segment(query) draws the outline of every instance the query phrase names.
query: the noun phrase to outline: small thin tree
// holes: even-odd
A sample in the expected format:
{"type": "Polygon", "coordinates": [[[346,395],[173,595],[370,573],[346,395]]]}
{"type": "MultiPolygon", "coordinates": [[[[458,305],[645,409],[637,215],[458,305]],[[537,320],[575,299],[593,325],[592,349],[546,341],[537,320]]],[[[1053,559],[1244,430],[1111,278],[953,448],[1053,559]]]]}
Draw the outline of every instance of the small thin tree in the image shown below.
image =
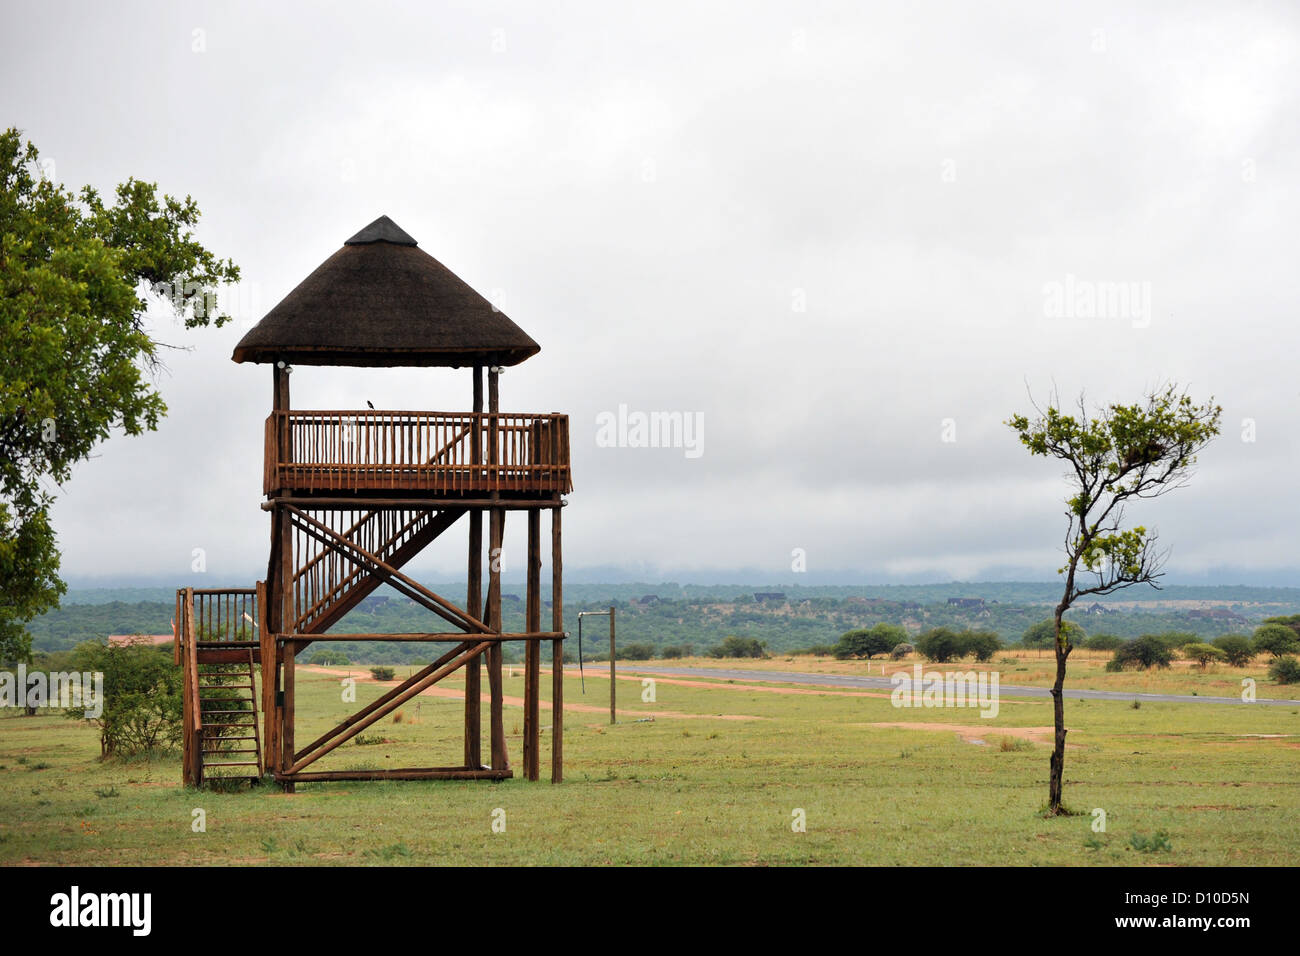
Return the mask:
{"type": "Polygon", "coordinates": [[[1156,550],[1157,534],[1141,526],[1125,528],[1125,508],[1131,501],[1157,497],[1186,484],[1199,452],[1219,433],[1222,409],[1211,401],[1200,405],[1173,385],[1152,390],[1139,404],[1104,406],[1091,418],[1083,395],[1078,400],[1077,415],[1063,412],[1057,395],[1045,410],[1035,406],[1036,418],[1017,415],[1006,421],[1032,455],[1054,458],[1067,464],[1066,477],[1074,493],[1067,499],[1067,529],[1064,541],[1065,565],[1057,571],[1064,577],[1064,594],[1054,610],[1055,680],[1051,691],[1054,708],[1054,746],[1050,762],[1048,815],[1061,815],[1066,730],[1064,721],[1063,690],[1068,658],[1073,649],[1068,630],[1062,627],[1063,615],[1082,597],[1106,594],[1138,584],[1158,585],[1167,553],[1156,550]]]}

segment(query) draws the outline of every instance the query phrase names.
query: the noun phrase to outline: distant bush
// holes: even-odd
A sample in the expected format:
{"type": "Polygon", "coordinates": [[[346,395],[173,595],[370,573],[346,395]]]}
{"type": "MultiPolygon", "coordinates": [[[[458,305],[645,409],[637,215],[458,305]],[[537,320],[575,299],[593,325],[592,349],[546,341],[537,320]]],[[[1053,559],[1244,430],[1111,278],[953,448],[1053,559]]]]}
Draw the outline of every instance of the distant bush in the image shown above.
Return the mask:
{"type": "Polygon", "coordinates": [[[1173,653],[1171,647],[1158,636],[1152,635],[1144,635],[1136,639],[1125,642],[1115,650],[1113,658],[1106,666],[1107,671],[1120,671],[1129,666],[1137,669],[1164,668],[1171,664],[1173,653]]]}
{"type": "Polygon", "coordinates": [[[803,649],[792,652],[797,655],[820,656],[836,656],[837,645],[814,645],[803,649]]]}
{"type": "Polygon", "coordinates": [[[1188,644],[1182,647],[1181,651],[1184,657],[1197,663],[1202,668],[1213,662],[1224,662],[1228,659],[1226,653],[1219,648],[1207,643],[1196,642],[1188,644]]]}
{"type": "Polygon", "coordinates": [[[1300,683],[1300,659],[1290,655],[1278,657],[1271,662],[1268,672],[1269,678],[1278,684],[1289,684],[1300,683]]]}
{"type": "Polygon", "coordinates": [[[1085,638],[1083,642],[1084,647],[1091,650],[1112,651],[1117,648],[1123,643],[1123,639],[1117,636],[1109,634],[1099,634],[1085,638]]]}
{"type": "Polygon", "coordinates": [[[373,679],[377,681],[390,681],[395,679],[395,668],[386,666],[378,666],[370,668],[370,673],[373,679]]]}
{"type": "Polygon", "coordinates": [[[662,659],[681,659],[684,655],[681,647],[673,645],[662,647],[661,654],[662,659]]]}
{"type": "Polygon", "coordinates": [[[946,627],[936,627],[921,634],[915,642],[916,648],[925,658],[936,663],[945,663],[962,656],[964,649],[958,634],[946,627]]]}
{"type": "Polygon", "coordinates": [[[641,642],[632,642],[616,649],[617,658],[621,660],[640,661],[653,659],[655,655],[655,649],[652,644],[641,642]]]}
{"type": "Polygon", "coordinates": [[[891,652],[890,657],[894,660],[900,660],[915,652],[915,648],[913,644],[907,642],[903,642],[895,646],[891,652]]]}
{"type": "Polygon", "coordinates": [[[916,649],[929,660],[938,663],[944,663],[972,655],[979,661],[989,661],[1002,646],[1001,638],[992,631],[969,631],[955,632],[945,627],[938,627],[922,633],[916,640],[916,649]]]}
{"type": "Polygon", "coordinates": [[[843,633],[832,649],[833,655],[839,659],[859,658],[868,656],[866,649],[867,629],[858,629],[843,633]]]}
{"type": "Polygon", "coordinates": [[[836,657],[841,659],[871,657],[878,654],[888,654],[895,645],[907,637],[906,630],[897,625],[881,623],[869,629],[859,629],[850,631],[841,636],[833,651],[836,657]]]}
{"type": "Polygon", "coordinates": [[[1293,629],[1286,625],[1278,623],[1270,623],[1259,626],[1254,633],[1254,647],[1258,653],[1268,653],[1275,658],[1300,650],[1300,640],[1293,629]]]}
{"type": "Polygon", "coordinates": [[[318,666],[345,666],[351,663],[347,655],[335,650],[318,650],[307,663],[318,666]]]}
{"type": "Polygon", "coordinates": [[[999,635],[991,631],[969,631],[958,635],[962,640],[965,652],[980,662],[986,662],[991,660],[996,652],[1001,649],[1002,643],[999,635]]]}
{"type": "MultiPolygon", "coordinates": [[[[1021,644],[1027,648],[1054,648],[1055,636],[1055,628],[1054,619],[1049,618],[1039,622],[1026,630],[1021,640],[1021,644]]],[[[1063,635],[1071,645],[1081,645],[1086,637],[1086,633],[1082,627],[1070,621],[1062,621],[1062,628],[1063,635]]]]}
{"type": "Polygon", "coordinates": [[[709,656],[716,658],[763,658],[768,656],[763,643],[754,638],[749,638],[730,636],[723,640],[721,644],[710,649],[709,656]]]}
{"type": "Polygon", "coordinates": [[[1250,640],[1244,636],[1230,634],[1218,637],[1211,643],[1223,652],[1229,664],[1233,666],[1240,667],[1248,665],[1254,656],[1255,652],[1250,640]]]}

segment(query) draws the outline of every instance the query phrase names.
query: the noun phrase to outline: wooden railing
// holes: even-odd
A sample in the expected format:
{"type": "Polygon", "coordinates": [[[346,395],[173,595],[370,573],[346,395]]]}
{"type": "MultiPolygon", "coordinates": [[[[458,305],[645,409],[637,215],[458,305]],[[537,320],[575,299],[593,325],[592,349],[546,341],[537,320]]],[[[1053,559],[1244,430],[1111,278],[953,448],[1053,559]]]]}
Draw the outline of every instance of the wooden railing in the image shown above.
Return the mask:
{"type": "Polygon", "coordinates": [[[567,493],[572,490],[569,462],[569,426],[567,415],[487,414],[361,410],[357,411],[279,411],[268,417],[265,428],[264,492],[269,495],[279,490],[311,491],[400,490],[443,494],[499,492],[567,493]]]}
{"type": "Polygon", "coordinates": [[[257,643],[259,639],[257,631],[258,607],[255,589],[204,589],[182,588],[177,591],[174,631],[174,653],[176,664],[180,664],[191,641],[207,644],[257,643]]]}

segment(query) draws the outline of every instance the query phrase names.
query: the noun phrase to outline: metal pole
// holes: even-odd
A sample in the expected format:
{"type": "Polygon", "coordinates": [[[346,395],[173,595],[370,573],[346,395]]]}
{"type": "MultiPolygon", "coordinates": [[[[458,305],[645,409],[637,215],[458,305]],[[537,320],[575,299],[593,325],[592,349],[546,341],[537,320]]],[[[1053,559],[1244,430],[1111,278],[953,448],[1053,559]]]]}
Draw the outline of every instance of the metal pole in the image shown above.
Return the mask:
{"type": "Polygon", "coordinates": [[[612,605],[609,610],[609,660],[610,682],[610,724],[614,725],[616,721],[616,691],[615,668],[615,609],[612,605]]]}

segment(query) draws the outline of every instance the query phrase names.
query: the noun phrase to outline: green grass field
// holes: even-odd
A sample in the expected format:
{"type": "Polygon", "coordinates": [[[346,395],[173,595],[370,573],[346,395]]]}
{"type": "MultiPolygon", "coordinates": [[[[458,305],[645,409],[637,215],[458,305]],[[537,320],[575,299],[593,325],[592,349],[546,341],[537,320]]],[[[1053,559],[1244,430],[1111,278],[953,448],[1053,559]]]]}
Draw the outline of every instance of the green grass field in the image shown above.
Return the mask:
{"type": "MultiPolygon", "coordinates": [[[[657,681],[655,702],[642,702],[639,680],[619,680],[621,723],[608,727],[608,680],[587,676],[585,697],[573,670],[566,683],[565,783],[389,782],[303,785],[287,796],[272,784],[228,793],[187,791],[179,785],[179,756],[147,763],[100,762],[96,730],[56,715],[0,717],[0,862],[8,864],[727,864],[1296,865],[1300,855],[1300,703],[1296,708],[1067,701],[1071,748],[1066,761],[1066,803],[1083,815],[1044,820],[1048,747],[1022,730],[1051,725],[1050,703],[1003,698],[999,717],[987,721],[974,709],[895,709],[887,697],[741,683],[657,681]],[[1106,811],[1107,833],[1092,832],[1093,808],[1106,811]],[[191,829],[196,808],[206,813],[206,833],[191,829]],[[796,808],[806,815],[806,833],[791,829],[796,808]],[[504,811],[505,832],[492,831],[497,809],[504,811]],[[962,732],[916,724],[960,726],[962,732]]],[[[367,745],[346,744],[311,769],[422,766],[458,762],[461,700],[424,695],[366,731],[367,745]]],[[[358,683],[356,704],[342,702],[338,675],[305,669],[299,671],[299,741],[308,739],[380,694],[381,684],[358,683]]],[[[522,710],[506,706],[512,763],[519,772],[522,710]]],[[[523,696],[518,667],[505,686],[508,698],[523,696]]],[[[550,710],[542,710],[543,746],[548,769],[550,710]]],[[[1003,683],[1017,679],[1001,664],[1003,683]]]]}

